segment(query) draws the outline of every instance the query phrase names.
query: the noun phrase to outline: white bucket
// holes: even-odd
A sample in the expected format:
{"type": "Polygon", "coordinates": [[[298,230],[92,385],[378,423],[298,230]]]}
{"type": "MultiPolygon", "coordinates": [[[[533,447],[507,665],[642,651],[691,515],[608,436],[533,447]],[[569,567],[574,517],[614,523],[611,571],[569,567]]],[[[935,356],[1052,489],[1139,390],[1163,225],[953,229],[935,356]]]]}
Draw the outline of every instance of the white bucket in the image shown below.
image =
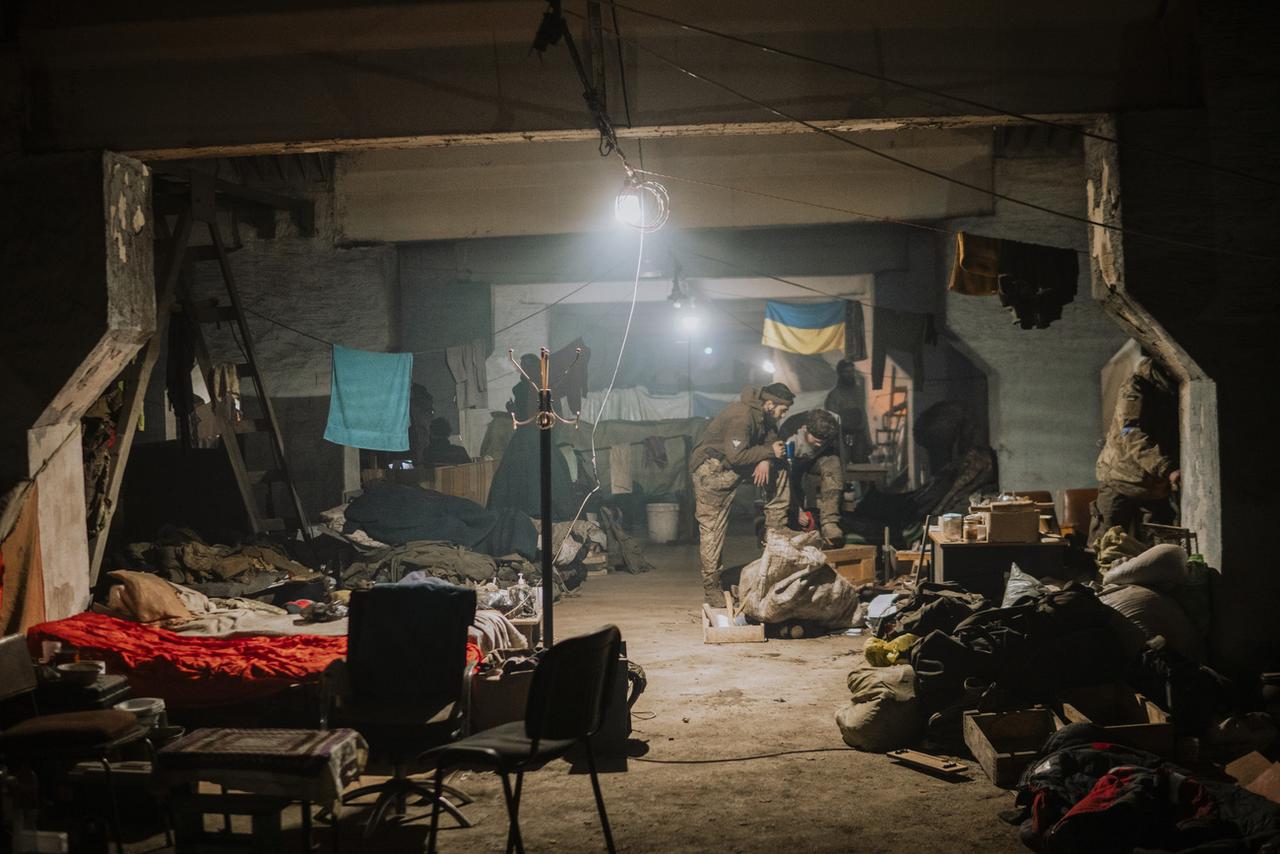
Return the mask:
{"type": "Polygon", "coordinates": [[[650,541],[656,543],[666,543],[674,541],[677,536],[679,513],[679,505],[675,503],[649,503],[647,507],[648,533],[650,541]]]}

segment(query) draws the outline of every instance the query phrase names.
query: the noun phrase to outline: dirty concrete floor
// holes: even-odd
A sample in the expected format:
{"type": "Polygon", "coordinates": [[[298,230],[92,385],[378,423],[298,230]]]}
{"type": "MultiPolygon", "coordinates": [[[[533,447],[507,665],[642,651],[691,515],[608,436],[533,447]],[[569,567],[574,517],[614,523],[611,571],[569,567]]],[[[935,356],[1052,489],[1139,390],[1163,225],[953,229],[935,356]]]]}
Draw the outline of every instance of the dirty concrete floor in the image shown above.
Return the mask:
{"type": "MultiPolygon", "coordinates": [[[[752,852],[785,849],[798,852],[1023,852],[1015,828],[1000,821],[996,813],[1011,806],[1012,795],[994,787],[972,761],[964,782],[949,782],[896,765],[882,756],[845,749],[833,715],[848,698],[845,677],[860,655],[861,639],[842,636],[738,645],[703,645],[699,617],[700,592],[695,545],[650,546],[646,553],[657,569],[642,576],[620,574],[589,579],[579,594],[556,607],[558,637],[615,622],[621,629],[631,658],[647,672],[648,689],[634,707],[633,737],[648,746],[642,762],[631,758],[627,772],[602,774],[601,781],[618,850],[630,852],[752,852]],[[828,751],[736,762],[697,764],[658,764],[677,760],[704,760],[812,748],[828,751]]],[[[520,824],[529,851],[596,851],[604,849],[588,777],[558,762],[526,777],[520,824]]],[[[507,829],[499,780],[491,774],[461,773],[452,781],[477,799],[463,810],[476,826],[465,830],[448,828],[440,835],[440,852],[501,851],[507,829]]],[[[370,841],[360,839],[361,808],[345,808],[341,828],[342,850],[420,851],[428,822],[420,817],[401,826],[385,825],[370,841]]],[[[755,556],[751,537],[730,537],[725,561],[743,563],[755,556]]],[[[317,841],[327,848],[329,828],[317,825],[317,841]]],[[[156,850],[157,838],[132,850],[156,850]]],[[[285,818],[296,827],[296,808],[285,818]]]]}

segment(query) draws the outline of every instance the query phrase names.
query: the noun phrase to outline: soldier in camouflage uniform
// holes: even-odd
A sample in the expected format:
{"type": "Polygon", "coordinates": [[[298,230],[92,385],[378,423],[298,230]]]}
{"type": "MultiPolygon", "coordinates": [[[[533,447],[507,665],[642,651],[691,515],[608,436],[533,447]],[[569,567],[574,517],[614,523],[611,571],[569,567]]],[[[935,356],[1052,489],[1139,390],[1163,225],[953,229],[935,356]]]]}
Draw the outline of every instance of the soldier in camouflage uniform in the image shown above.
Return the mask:
{"type": "Polygon", "coordinates": [[[841,422],[833,413],[823,409],[815,409],[791,418],[782,431],[794,448],[793,461],[789,472],[786,467],[780,469],[774,495],[764,508],[766,528],[774,529],[798,523],[799,514],[807,511],[806,497],[813,496],[812,505],[818,512],[818,523],[823,539],[831,545],[843,544],[844,533],[840,525],[840,505],[844,484],[843,464],[840,455],[841,422]],[[798,484],[798,489],[793,489],[791,484],[798,484]]]}
{"type": "Polygon", "coordinates": [[[1091,544],[1112,526],[1120,526],[1131,532],[1141,520],[1164,525],[1176,520],[1176,511],[1170,497],[1179,484],[1178,451],[1178,406],[1176,386],[1150,358],[1144,358],[1121,389],[1112,423],[1096,465],[1099,493],[1093,508],[1093,526],[1090,533],[1091,544]]]}
{"type": "Polygon", "coordinates": [[[731,505],[737,488],[749,478],[758,486],[768,485],[773,462],[781,459],[784,453],[783,443],[777,440],[777,427],[794,399],[794,394],[784,384],[775,383],[759,389],[749,386],[743,389],[739,401],[730,404],[712,420],[690,458],[690,471],[700,538],[700,557],[705,602],[722,607],[721,576],[724,570],[722,556],[731,505]]]}

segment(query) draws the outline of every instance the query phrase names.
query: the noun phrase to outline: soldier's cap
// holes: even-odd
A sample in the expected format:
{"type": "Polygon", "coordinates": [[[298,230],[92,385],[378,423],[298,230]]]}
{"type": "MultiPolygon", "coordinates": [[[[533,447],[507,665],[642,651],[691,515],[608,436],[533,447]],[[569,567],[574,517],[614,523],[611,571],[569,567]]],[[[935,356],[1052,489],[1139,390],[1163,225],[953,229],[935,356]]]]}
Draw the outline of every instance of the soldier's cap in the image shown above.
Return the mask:
{"type": "Polygon", "coordinates": [[[790,406],[795,401],[795,395],[784,383],[772,383],[761,388],[761,396],[762,400],[790,406]]]}

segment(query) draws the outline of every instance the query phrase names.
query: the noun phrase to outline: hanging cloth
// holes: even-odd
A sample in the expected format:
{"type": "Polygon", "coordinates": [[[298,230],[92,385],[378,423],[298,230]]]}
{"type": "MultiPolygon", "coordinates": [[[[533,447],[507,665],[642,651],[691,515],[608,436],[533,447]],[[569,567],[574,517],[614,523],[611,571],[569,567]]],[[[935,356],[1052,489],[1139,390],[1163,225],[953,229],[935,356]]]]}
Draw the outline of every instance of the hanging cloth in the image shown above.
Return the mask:
{"type": "Polygon", "coordinates": [[[446,349],[446,363],[455,381],[455,401],[459,409],[488,407],[486,367],[486,361],[488,354],[488,339],[479,338],[464,344],[446,349]]]}
{"type": "Polygon", "coordinates": [[[373,450],[392,451],[409,451],[409,402],[413,360],[412,353],[379,353],[357,350],[334,345],[332,355],[332,370],[330,412],[324,438],[332,443],[373,450]]]}
{"type": "Polygon", "coordinates": [[[1014,315],[1014,322],[1023,328],[1045,328],[1060,317],[1064,305],[1074,300],[1079,273],[1078,260],[1074,250],[958,233],[955,257],[949,281],[949,290],[965,295],[978,296],[998,295],[1002,304],[1014,315]]]}
{"type": "Polygon", "coordinates": [[[873,313],[872,354],[871,376],[873,389],[880,390],[883,385],[887,353],[891,350],[908,352],[912,358],[911,374],[915,391],[922,390],[925,378],[924,349],[925,344],[936,345],[937,337],[933,315],[913,312],[902,312],[876,306],[873,313]]]}
{"type": "Polygon", "coordinates": [[[863,309],[861,302],[851,300],[847,302],[845,322],[846,326],[844,351],[846,360],[854,361],[862,361],[868,357],[863,309]]]}

